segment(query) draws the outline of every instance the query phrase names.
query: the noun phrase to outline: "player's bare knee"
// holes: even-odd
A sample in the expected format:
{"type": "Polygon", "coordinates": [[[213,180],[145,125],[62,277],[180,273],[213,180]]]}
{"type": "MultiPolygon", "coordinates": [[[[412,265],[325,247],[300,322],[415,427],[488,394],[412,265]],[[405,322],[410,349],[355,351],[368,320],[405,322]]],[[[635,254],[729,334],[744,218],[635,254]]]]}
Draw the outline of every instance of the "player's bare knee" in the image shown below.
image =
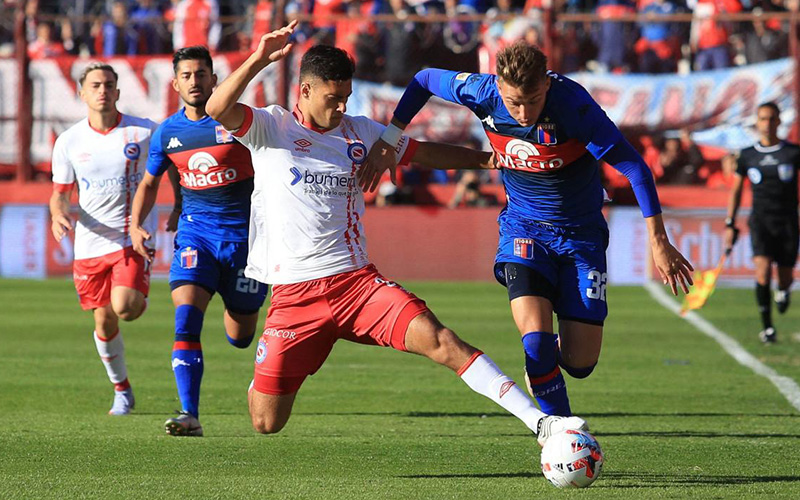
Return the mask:
{"type": "Polygon", "coordinates": [[[252,415],[252,424],[255,431],[261,434],[275,434],[282,430],[285,427],[286,421],[281,421],[275,418],[271,418],[259,415],[252,415]]]}
{"type": "Polygon", "coordinates": [[[132,321],[140,317],[144,309],[143,304],[136,301],[129,302],[119,305],[115,305],[113,308],[116,315],[120,319],[127,322],[132,321]]]}

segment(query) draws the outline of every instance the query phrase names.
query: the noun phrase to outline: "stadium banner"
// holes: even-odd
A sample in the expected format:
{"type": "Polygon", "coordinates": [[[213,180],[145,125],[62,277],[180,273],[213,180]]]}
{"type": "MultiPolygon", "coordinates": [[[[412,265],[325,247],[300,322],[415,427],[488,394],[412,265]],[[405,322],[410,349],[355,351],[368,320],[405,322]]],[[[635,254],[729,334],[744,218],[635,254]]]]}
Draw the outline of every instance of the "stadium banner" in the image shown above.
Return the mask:
{"type": "MultiPolygon", "coordinates": [[[[611,237],[608,254],[609,282],[616,284],[642,284],[648,280],[661,281],[650,260],[647,228],[639,209],[634,207],[619,207],[611,210],[608,218],[611,237]]],[[[674,246],[691,261],[696,270],[703,271],[715,268],[724,252],[725,209],[677,209],[665,210],[663,216],[666,229],[674,246]]],[[[718,280],[718,286],[749,287],[754,283],[755,269],[752,259],[752,251],[748,223],[749,209],[744,209],[739,212],[736,224],[740,231],[738,241],[725,262],[718,280]]],[[[795,267],[795,277],[800,279],[800,264],[795,267]]]]}
{"type": "MultiPolygon", "coordinates": [[[[78,81],[81,71],[94,60],[66,56],[32,61],[29,70],[33,88],[33,121],[31,155],[33,163],[49,162],[55,138],[66,129],[86,117],[86,107],[78,94],[78,81]]],[[[179,108],[179,97],[170,84],[174,75],[171,56],[127,56],[103,60],[113,66],[119,77],[120,98],[118,104],[119,110],[124,113],[160,122],[179,108]]],[[[0,58],[0,164],[12,164],[16,163],[18,77],[15,60],[0,58]]],[[[249,84],[242,97],[242,102],[255,106],[263,106],[277,101],[278,76],[277,65],[270,65],[249,84]]],[[[242,63],[248,54],[218,54],[213,57],[214,69],[220,82],[242,63]]]]}
{"type": "MultiPolygon", "coordinates": [[[[750,132],[758,103],[773,100],[782,108],[780,135],[787,133],[796,119],[794,107],[794,64],[789,58],[760,64],[682,75],[609,75],[578,73],[568,75],[583,85],[622,129],[661,131],[691,126],[694,140],[701,144],[736,150],[751,145],[754,139],[750,132]]],[[[31,153],[33,163],[49,162],[55,136],[85,116],[85,107],[77,93],[77,78],[90,60],[66,56],[32,61],[29,72],[33,87],[33,124],[31,153]]],[[[178,96],[171,87],[173,72],[170,56],[133,56],[106,60],[119,72],[121,93],[119,107],[122,112],[160,122],[179,108],[178,96]]],[[[463,143],[486,140],[480,123],[468,109],[434,98],[417,116],[408,129],[409,136],[427,140],[463,143]]],[[[0,164],[14,164],[16,160],[18,74],[14,60],[0,58],[0,164]]],[[[354,80],[353,93],[348,104],[348,113],[355,115],[364,115],[387,124],[404,88],[354,80]]],[[[253,81],[243,95],[243,102],[256,106],[277,102],[278,74],[276,65],[270,65],[253,81]]],[[[220,82],[242,62],[246,54],[218,54],[214,58],[215,70],[220,82]]]]}
{"type": "Polygon", "coordinates": [[[794,62],[787,58],[769,62],[718,70],[691,73],[687,75],[621,75],[581,73],[567,75],[585,87],[613,121],[623,130],[632,129],[639,131],[664,131],[689,127],[694,131],[693,138],[699,144],[737,150],[751,146],[757,139],[752,130],[755,120],[756,107],[763,102],[774,101],[782,111],[781,115],[782,123],[779,133],[784,138],[796,120],[794,97],[794,62]]]}
{"type": "MultiPolygon", "coordinates": [[[[74,231],[70,232],[58,243],[51,234],[49,208],[45,205],[25,205],[8,204],[0,206],[0,277],[40,279],[57,276],[70,276],[72,272],[74,231]]],[[[167,220],[173,208],[166,206],[156,206],[158,214],[158,230],[156,236],[156,256],[152,266],[152,275],[156,278],[167,277],[172,257],[174,233],[165,232],[167,220]]],[[[77,220],[77,211],[74,207],[71,216],[73,221],[77,220]]]]}
{"type": "MultiPolygon", "coordinates": [[[[371,259],[384,275],[392,279],[406,280],[494,281],[492,270],[498,237],[497,208],[451,210],[443,208],[400,206],[383,208],[368,207],[363,220],[371,259]]],[[[71,233],[60,244],[52,238],[47,205],[0,205],[0,277],[37,278],[70,275],[73,257],[71,233]]],[[[613,207],[607,213],[611,237],[608,252],[609,283],[619,285],[644,284],[648,279],[658,280],[658,276],[653,276],[646,225],[638,208],[613,207]]],[[[723,252],[724,209],[709,210],[669,210],[664,213],[665,225],[675,246],[701,271],[715,268],[723,252]]],[[[726,261],[719,279],[719,286],[751,286],[755,275],[745,209],[736,223],[741,231],[739,241],[726,261]]],[[[153,277],[161,278],[167,277],[172,257],[174,234],[165,232],[167,219],[171,211],[171,205],[158,205],[157,259],[153,263],[153,277]]]]}

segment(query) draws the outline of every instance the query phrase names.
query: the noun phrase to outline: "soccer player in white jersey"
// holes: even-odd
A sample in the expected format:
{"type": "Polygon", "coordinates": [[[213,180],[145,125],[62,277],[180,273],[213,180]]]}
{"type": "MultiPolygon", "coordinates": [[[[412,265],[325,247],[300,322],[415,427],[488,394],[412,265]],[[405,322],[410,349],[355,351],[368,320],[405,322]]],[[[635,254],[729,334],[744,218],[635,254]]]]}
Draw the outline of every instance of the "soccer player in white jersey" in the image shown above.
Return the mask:
{"type": "MultiPolygon", "coordinates": [[[[53,193],[50,200],[53,236],[60,242],[70,231],[75,230],[73,276],[81,307],[93,311],[95,326],[93,335],[99,355],[114,386],[115,396],[109,415],[126,415],[134,408],[134,397],[127,373],[122,335],[119,329],[119,320],[133,321],[145,311],[151,271],[145,259],[133,250],[129,234],[132,200],[138,184],[143,177],[150,137],[157,124],[147,119],[123,115],[116,106],[120,93],[117,87],[118,76],[109,64],[91,63],[80,76],[80,95],[88,109],[88,118],[74,125],[59,136],[54,146],[52,164],[53,193]],[[70,197],[77,183],[79,206],[77,223],[73,224],[70,214],[70,197]]],[[[146,224],[154,228],[155,218],[151,217],[146,224]]]]}
{"type": "MultiPolygon", "coordinates": [[[[248,399],[254,428],[261,433],[278,433],[289,419],[295,398],[305,378],[318,370],[338,339],[387,347],[422,355],[455,371],[471,389],[491,399],[523,421],[544,442],[552,433],[568,428],[587,428],[581,418],[549,416],[539,411],[527,395],[482,352],[462,341],[455,333],[442,325],[421,299],[381,275],[368,260],[363,227],[364,198],[355,178],[367,151],[384,131],[384,126],[365,117],[352,117],[344,114],[352,88],[353,60],[343,50],[327,46],[314,46],[303,56],[300,69],[300,97],[293,113],[276,105],[257,110],[236,102],[252,78],[267,65],[284,57],[292,47],[287,42],[294,28],[294,23],[263,36],[256,51],[216,89],[205,109],[251,150],[255,177],[248,261],[245,276],[273,285],[273,295],[265,327],[256,352],[255,375],[248,399]]],[[[402,137],[397,152],[402,164],[410,160],[443,168],[476,168],[490,164],[491,154],[441,144],[419,143],[402,137]]]]}

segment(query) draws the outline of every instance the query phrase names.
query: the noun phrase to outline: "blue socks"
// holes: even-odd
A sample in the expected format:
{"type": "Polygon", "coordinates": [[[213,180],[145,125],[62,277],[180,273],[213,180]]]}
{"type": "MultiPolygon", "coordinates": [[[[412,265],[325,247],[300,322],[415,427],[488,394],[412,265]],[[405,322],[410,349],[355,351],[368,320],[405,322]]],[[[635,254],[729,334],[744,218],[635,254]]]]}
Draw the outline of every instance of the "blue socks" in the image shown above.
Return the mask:
{"type": "Polygon", "coordinates": [[[521,337],[526,356],[526,369],[532,390],[541,410],[549,415],[570,416],[571,412],[564,378],[557,363],[557,338],[555,334],[546,332],[530,332],[521,337]]]}
{"type": "Polygon", "coordinates": [[[176,308],[175,315],[175,341],[172,354],[172,365],[183,411],[187,412],[196,417],[199,415],[199,407],[200,387],[204,369],[202,347],[200,341],[200,335],[203,323],[204,313],[196,307],[189,305],[181,305],[176,308]]]}

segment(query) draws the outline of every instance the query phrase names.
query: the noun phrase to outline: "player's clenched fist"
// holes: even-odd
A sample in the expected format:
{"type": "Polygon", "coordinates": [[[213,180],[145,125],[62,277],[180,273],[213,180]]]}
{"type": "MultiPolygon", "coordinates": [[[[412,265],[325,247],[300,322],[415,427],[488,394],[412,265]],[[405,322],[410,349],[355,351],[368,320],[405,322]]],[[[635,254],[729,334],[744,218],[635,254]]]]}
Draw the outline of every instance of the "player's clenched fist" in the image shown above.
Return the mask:
{"type": "Polygon", "coordinates": [[[51,230],[54,237],[59,243],[67,233],[73,229],[73,225],[67,215],[61,214],[57,214],[52,217],[52,221],[51,230]]]}
{"type": "Polygon", "coordinates": [[[152,238],[150,233],[141,227],[137,226],[133,226],[130,230],[130,235],[132,244],[134,250],[145,258],[148,262],[152,262],[153,258],[153,252],[148,249],[144,243],[152,238]]]}

